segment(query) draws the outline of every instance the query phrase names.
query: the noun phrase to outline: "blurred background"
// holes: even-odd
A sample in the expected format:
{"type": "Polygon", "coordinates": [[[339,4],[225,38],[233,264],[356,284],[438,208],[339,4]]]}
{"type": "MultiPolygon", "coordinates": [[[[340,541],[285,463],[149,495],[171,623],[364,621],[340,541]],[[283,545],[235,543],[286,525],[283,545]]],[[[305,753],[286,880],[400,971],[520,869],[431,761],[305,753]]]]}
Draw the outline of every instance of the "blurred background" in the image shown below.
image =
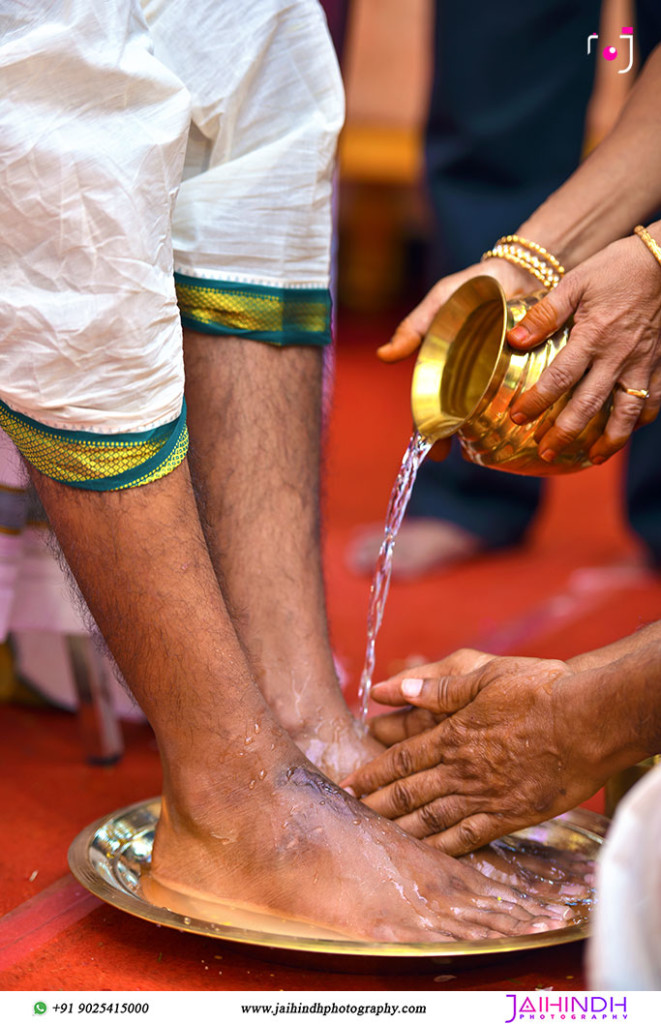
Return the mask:
{"type": "MultiPolygon", "coordinates": [[[[444,241],[438,238],[425,176],[425,135],[435,63],[444,57],[435,51],[435,25],[438,20],[438,36],[455,33],[446,46],[471,76],[474,40],[489,33],[489,22],[481,25],[482,5],[466,4],[465,20],[457,25],[437,0],[323,0],[340,57],[347,98],[346,121],[339,148],[340,187],[339,220],[339,301],[342,309],[374,313],[386,311],[395,315],[418,301],[434,277],[433,257],[444,241]]],[[[601,48],[612,40],[620,46],[621,53],[612,64],[587,57],[585,41],[580,36],[570,37],[595,83],[580,117],[584,125],[584,152],[588,152],[613,125],[636,74],[617,74],[626,64],[627,55],[618,40],[622,26],[634,24],[632,0],[605,0],[599,12],[599,4],[541,4],[530,32],[552,33],[554,17],[567,22],[567,6],[583,7],[596,16],[592,30],[599,32],[601,48]]],[[[495,17],[502,27],[490,50],[502,74],[517,79],[518,48],[524,40],[518,34],[517,21],[529,5],[514,3],[501,5],[495,17]]],[[[550,49],[559,65],[565,63],[561,40],[550,49]]],[[[525,81],[515,87],[525,91],[525,81]]]]}

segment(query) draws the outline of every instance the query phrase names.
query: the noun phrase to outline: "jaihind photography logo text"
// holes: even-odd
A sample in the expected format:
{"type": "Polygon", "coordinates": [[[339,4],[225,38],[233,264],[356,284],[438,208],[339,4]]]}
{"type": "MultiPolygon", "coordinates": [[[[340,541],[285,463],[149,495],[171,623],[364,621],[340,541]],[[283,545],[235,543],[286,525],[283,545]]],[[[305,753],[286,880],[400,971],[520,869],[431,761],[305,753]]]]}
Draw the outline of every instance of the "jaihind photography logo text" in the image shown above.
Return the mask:
{"type": "Polygon", "coordinates": [[[627,996],[604,996],[587,994],[583,995],[527,995],[507,994],[507,1015],[503,1024],[524,1021],[608,1021],[623,1021],[628,1019],[627,996]]]}

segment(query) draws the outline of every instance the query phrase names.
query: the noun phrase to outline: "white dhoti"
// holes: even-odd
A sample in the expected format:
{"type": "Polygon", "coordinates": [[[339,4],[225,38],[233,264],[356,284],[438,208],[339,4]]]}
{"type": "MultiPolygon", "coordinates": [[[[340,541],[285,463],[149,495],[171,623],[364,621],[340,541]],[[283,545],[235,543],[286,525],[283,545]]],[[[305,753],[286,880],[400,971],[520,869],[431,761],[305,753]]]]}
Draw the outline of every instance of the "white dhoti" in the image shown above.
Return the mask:
{"type": "Polygon", "coordinates": [[[0,259],[4,283],[0,295],[0,422],[27,460],[45,474],[73,486],[103,490],[135,486],[157,478],[177,466],[186,453],[181,322],[198,330],[288,344],[324,344],[329,338],[330,195],[333,154],[343,115],[342,85],[321,9],[315,0],[153,0],[90,4],[84,0],[55,1],[0,10],[0,259]]]}
{"type": "Polygon", "coordinates": [[[590,982],[594,989],[627,991],[632,990],[661,991],[661,764],[639,781],[619,806],[609,833],[606,847],[598,865],[598,902],[588,956],[590,982]]]}

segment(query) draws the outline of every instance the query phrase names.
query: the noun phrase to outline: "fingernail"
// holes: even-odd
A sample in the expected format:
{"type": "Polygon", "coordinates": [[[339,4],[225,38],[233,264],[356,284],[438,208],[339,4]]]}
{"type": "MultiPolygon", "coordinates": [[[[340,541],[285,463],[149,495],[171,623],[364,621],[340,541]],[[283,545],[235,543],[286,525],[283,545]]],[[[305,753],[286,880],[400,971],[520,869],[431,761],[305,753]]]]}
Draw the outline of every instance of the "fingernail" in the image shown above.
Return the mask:
{"type": "Polygon", "coordinates": [[[423,680],[419,678],[408,678],[402,681],[401,688],[403,695],[409,698],[415,698],[419,696],[423,687],[423,680]]]}
{"type": "Polygon", "coordinates": [[[595,455],[597,456],[592,456],[590,460],[593,465],[599,465],[606,461],[605,456],[595,455]]]}
{"type": "Polygon", "coordinates": [[[514,423],[519,424],[523,424],[527,421],[527,417],[524,413],[520,412],[511,413],[511,418],[514,423]]]}
{"type": "Polygon", "coordinates": [[[344,787],[344,791],[354,798],[356,798],[357,794],[356,793],[352,788],[347,786],[348,787],[344,787]]]}
{"type": "Polygon", "coordinates": [[[548,449],[540,453],[541,459],[546,462],[551,463],[555,460],[556,456],[556,452],[551,449],[548,449]]]}
{"type": "Polygon", "coordinates": [[[508,332],[508,339],[521,342],[527,339],[531,335],[528,329],[522,325],[517,325],[508,332]]]}

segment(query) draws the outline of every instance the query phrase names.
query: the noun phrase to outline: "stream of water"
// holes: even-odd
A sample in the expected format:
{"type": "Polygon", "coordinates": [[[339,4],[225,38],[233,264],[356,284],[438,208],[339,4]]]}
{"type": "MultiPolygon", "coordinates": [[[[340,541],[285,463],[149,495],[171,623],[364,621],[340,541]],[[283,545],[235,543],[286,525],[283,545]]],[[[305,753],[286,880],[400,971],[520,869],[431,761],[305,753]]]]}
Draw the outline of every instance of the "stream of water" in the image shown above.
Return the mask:
{"type": "Polygon", "coordinates": [[[392,561],[395,541],[406,511],[418,470],[432,444],[414,430],[404,455],[396,481],[391,494],[385,520],[384,537],[377,560],[371,588],[368,608],[366,653],[359,687],[360,719],[365,724],[374,672],[376,639],[382,622],[392,571],[392,561]]]}

